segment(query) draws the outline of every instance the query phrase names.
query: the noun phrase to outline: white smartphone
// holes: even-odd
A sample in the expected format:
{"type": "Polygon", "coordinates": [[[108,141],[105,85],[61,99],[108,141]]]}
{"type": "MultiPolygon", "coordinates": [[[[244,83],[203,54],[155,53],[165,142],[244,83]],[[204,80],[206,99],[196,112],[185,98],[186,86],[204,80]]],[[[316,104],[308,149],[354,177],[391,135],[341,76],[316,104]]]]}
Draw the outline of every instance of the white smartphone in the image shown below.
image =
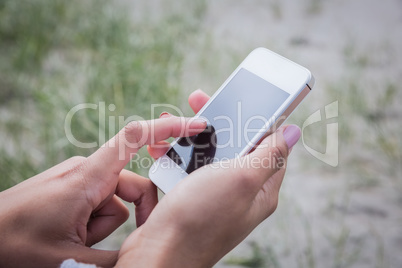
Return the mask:
{"type": "Polygon", "coordinates": [[[310,91],[314,84],[314,78],[309,70],[265,48],[257,48],[251,52],[196,115],[207,120],[208,124],[206,129],[198,135],[186,138],[179,138],[172,142],[171,147],[164,156],[155,161],[149,172],[149,176],[153,183],[165,193],[169,192],[178,182],[200,167],[215,162],[246,155],[265,134],[280,126],[310,91]]]}

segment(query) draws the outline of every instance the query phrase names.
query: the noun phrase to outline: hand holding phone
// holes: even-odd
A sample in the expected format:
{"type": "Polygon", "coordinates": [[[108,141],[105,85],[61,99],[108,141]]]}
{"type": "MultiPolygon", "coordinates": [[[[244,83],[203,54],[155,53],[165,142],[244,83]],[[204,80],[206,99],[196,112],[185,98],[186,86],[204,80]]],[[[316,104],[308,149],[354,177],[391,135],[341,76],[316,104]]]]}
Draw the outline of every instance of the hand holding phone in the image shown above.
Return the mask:
{"type": "Polygon", "coordinates": [[[159,158],[150,169],[149,178],[165,193],[169,192],[176,184],[198,168],[209,164],[243,156],[247,154],[261,139],[265,134],[278,128],[310,91],[314,83],[314,78],[307,69],[273,52],[263,48],[259,48],[251,52],[247,57],[196,115],[207,120],[208,126],[205,131],[193,137],[176,139],[165,155],[159,158]]]}
{"type": "MultiPolygon", "coordinates": [[[[297,141],[300,136],[300,130],[296,125],[282,127],[261,142],[252,153],[239,159],[250,162],[253,166],[240,166],[235,164],[236,158],[226,162],[224,166],[217,163],[205,166],[193,172],[160,201],[144,224],[127,238],[121,248],[119,255],[118,267],[130,267],[134,265],[141,267],[211,267],[221,258],[244,239],[256,226],[273,213],[277,206],[279,190],[286,170],[286,165],[276,165],[286,161],[290,149],[297,141]],[[273,164],[269,167],[265,166],[265,160],[269,160],[273,164]]],[[[203,97],[201,92],[197,92],[189,98],[203,97]]],[[[157,157],[157,149],[149,151],[153,157],[157,157]]],[[[193,110],[198,109],[192,104],[193,110]]]]}

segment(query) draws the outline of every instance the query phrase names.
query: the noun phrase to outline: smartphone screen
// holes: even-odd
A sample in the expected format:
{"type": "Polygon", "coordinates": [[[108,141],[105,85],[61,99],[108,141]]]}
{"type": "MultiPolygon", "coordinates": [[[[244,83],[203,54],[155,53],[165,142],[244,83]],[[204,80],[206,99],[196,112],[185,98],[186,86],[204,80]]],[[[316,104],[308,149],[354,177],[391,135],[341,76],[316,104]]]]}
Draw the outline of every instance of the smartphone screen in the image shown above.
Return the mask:
{"type": "Polygon", "coordinates": [[[178,165],[189,174],[195,170],[207,164],[225,159],[231,159],[237,157],[241,152],[272,117],[277,110],[289,96],[289,94],[265,80],[245,69],[241,68],[237,73],[209,105],[200,115],[208,120],[208,127],[201,133],[192,137],[180,138],[166,154],[178,165]]]}

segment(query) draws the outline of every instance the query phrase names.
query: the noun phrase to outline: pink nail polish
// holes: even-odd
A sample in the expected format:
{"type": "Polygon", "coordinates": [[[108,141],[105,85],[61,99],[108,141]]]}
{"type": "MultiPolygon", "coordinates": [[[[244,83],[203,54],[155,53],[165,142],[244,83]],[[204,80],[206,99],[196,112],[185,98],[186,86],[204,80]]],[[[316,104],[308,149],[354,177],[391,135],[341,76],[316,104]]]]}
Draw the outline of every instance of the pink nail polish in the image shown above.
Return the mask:
{"type": "Polygon", "coordinates": [[[160,118],[164,118],[169,117],[172,115],[170,113],[166,112],[162,112],[159,117],[160,118]]]}
{"type": "Polygon", "coordinates": [[[296,144],[299,139],[301,135],[301,131],[299,127],[295,125],[290,125],[284,130],[283,135],[285,140],[289,149],[290,149],[296,144]]]}

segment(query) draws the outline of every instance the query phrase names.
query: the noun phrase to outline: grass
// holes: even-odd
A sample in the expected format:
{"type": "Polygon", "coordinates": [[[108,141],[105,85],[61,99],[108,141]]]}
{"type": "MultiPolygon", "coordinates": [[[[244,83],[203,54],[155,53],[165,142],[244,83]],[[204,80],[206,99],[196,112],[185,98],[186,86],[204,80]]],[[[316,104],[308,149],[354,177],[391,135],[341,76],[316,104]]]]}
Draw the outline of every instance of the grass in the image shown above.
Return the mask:
{"type": "Polygon", "coordinates": [[[307,14],[310,15],[315,15],[319,14],[322,10],[322,0],[310,0],[308,4],[307,5],[307,14]]]}
{"type": "MultiPolygon", "coordinates": [[[[294,210],[298,208],[297,201],[289,197],[276,213],[282,213],[281,217],[291,222],[293,228],[287,227],[288,223],[271,219],[267,225],[270,230],[266,235],[266,242],[259,241],[245,257],[233,256],[226,262],[232,265],[246,267],[277,267],[266,263],[270,256],[274,256],[279,266],[292,267],[352,267],[367,264],[367,259],[372,260],[371,267],[388,267],[389,250],[386,245],[390,246],[390,241],[384,241],[383,229],[376,224],[373,228],[372,218],[385,221],[388,216],[384,204],[378,206],[383,214],[371,215],[371,209],[377,210],[369,204],[362,203],[362,194],[369,198],[385,185],[393,184],[396,194],[401,196],[402,175],[401,170],[402,139],[399,102],[401,97],[399,89],[400,78],[377,74],[384,67],[381,58],[392,60],[392,51],[368,47],[351,40],[341,52],[345,68],[339,83],[326,84],[322,106],[333,100],[339,100],[339,116],[334,122],[339,123],[340,166],[336,169],[326,167],[321,163],[308,159],[304,169],[314,169],[313,173],[322,172],[323,181],[326,173],[341,174],[345,178],[339,178],[341,187],[333,189],[333,193],[321,197],[320,203],[326,204],[322,210],[312,215],[300,208],[300,216],[294,210]],[[286,237],[292,237],[288,242],[286,237]]],[[[317,150],[325,148],[326,140],[326,122],[320,122],[312,129],[306,129],[306,143],[317,150]]],[[[299,117],[308,117],[300,106],[295,118],[297,124],[299,117]]]]}
{"type": "MultiPolygon", "coordinates": [[[[72,121],[72,132],[79,141],[100,143],[115,134],[129,116],[134,115],[151,119],[150,103],[169,103],[181,106],[185,101],[182,75],[188,50],[196,51],[195,69],[211,89],[205,88],[211,94],[248,52],[237,43],[229,46],[210,32],[200,32],[200,25],[207,8],[206,1],[167,0],[158,10],[162,13],[153,19],[152,10],[144,11],[142,19],[132,20],[128,8],[103,0],[72,1],[52,0],[0,0],[0,137],[3,141],[0,146],[0,190],[6,189],[74,155],[87,156],[97,148],[78,148],[69,142],[64,131],[64,121],[69,109],[81,103],[93,103],[98,108],[79,111],[72,121]],[[100,108],[104,105],[105,109],[101,114],[105,120],[99,117],[100,108]]],[[[388,262],[390,244],[382,235],[382,230],[373,228],[365,233],[356,232],[373,223],[349,221],[366,215],[353,216],[349,210],[356,192],[370,193],[390,181],[402,199],[402,151],[400,77],[389,71],[388,66],[397,66],[398,54],[386,44],[375,46],[350,39],[337,55],[344,68],[338,82],[325,82],[317,76],[317,90],[323,91],[319,104],[312,103],[311,97],[292,116],[295,123],[300,124],[311,112],[309,105],[322,107],[332,101],[339,100],[339,116],[340,164],[338,169],[327,168],[323,164],[308,157],[300,157],[301,167],[297,172],[308,176],[308,171],[320,174],[324,179],[327,173],[343,172],[344,180],[340,189],[334,188],[330,194],[320,196],[324,209],[312,215],[290,196],[282,196],[282,205],[274,215],[273,224],[263,243],[255,241],[247,245],[251,252],[245,256],[230,255],[225,264],[246,267],[321,267],[325,258],[325,267],[348,267],[360,264],[366,258],[373,258],[375,267],[384,267],[388,262]],[[372,245],[373,251],[364,246],[372,245]]],[[[306,142],[315,149],[325,148],[327,126],[323,123],[314,129],[306,130],[306,142]]],[[[275,50],[294,50],[295,55],[316,44],[314,39],[300,39],[299,34],[290,40],[290,47],[275,47],[275,42],[271,41],[275,50]]],[[[323,1],[309,0],[305,12],[316,18],[327,10],[323,1]]],[[[276,0],[266,4],[277,21],[284,21],[284,4],[276,0]]],[[[121,240],[132,230],[132,226],[123,226],[121,240]]]]}
{"type": "Polygon", "coordinates": [[[272,267],[276,268],[280,267],[279,262],[276,255],[274,250],[270,247],[262,249],[260,245],[256,242],[251,242],[249,245],[252,251],[251,256],[249,257],[233,257],[226,259],[225,263],[229,265],[234,265],[242,267],[272,267]]]}
{"type": "MultiPolygon", "coordinates": [[[[373,76],[382,66],[378,63],[383,51],[378,49],[375,54],[371,53],[370,49],[358,47],[353,41],[344,50],[344,56],[348,75],[346,75],[340,84],[329,86],[328,94],[340,99],[342,113],[349,116],[340,117],[341,123],[344,127],[340,134],[344,146],[354,146],[359,147],[359,152],[351,153],[347,159],[361,159],[361,156],[377,155],[371,160],[376,168],[377,175],[384,174],[389,178],[401,177],[402,151],[402,142],[400,128],[400,120],[398,119],[401,115],[398,109],[398,101],[400,98],[400,93],[397,89],[398,80],[394,77],[390,78],[385,77],[380,79],[377,77],[373,76]]],[[[366,163],[362,163],[367,168],[371,168],[366,163]]]]}
{"type": "MultiPolygon", "coordinates": [[[[128,9],[105,0],[67,1],[24,0],[20,1],[2,0],[0,4],[0,109],[1,138],[7,142],[0,146],[0,172],[2,176],[0,183],[1,191],[74,155],[89,155],[97,148],[85,149],[76,147],[68,141],[64,132],[64,120],[69,110],[79,103],[91,103],[97,105],[98,109],[87,109],[78,112],[72,121],[72,133],[76,139],[85,142],[97,142],[98,146],[117,132],[124,124],[123,120],[118,121],[118,115],[125,119],[134,114],[149,119],[151,115],[150,103],[163,103],[180,104],[180,80],[181,64],[188,37],[195,34],[205,6],[203,1],[195,1],[191,3],[182,3],[189,11],[185,14],[172,11],[168,9],[153,23],[146,20],[134,23],[129,16],[128,9]],[[102,121],[99,115],[101,102],[105,105],[104,115],[107,121],[102,121]],[[110,104],[114,105],[115,109],[109,110],[110,104]]],[[[158,109],[155,114],[160,115],[158,109]]]]}
{"type": "Polygon", "coordinates": [[[280,1],[274,0],[276,1],[271,2],[270,4],[270,8],[273,16],[278,20],[282,19],[283,15],[283,9],[280,1]]]}
{"type": "Polygon", "coordinates": [[[353,265],[359,258],[359,253],[361,248],[356,245],[352,251],[349,249],[347,247],[350,237],[350,231],[346,226],[342,226],[339,233],[334,236],[329,237],[330,242],[334,247],[334,253],[333,267],[336,268],[345,267],[349,267],[353,265]]]}

